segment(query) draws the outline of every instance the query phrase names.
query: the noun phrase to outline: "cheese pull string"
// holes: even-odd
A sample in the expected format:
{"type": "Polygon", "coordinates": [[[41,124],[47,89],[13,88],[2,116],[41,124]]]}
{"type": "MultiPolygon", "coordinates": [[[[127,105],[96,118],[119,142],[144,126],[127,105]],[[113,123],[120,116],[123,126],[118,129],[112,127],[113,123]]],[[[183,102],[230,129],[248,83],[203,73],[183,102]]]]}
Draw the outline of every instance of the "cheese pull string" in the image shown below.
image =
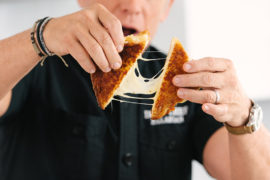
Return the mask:
{"type": "Polygon", "coordinates": [[[118,94],[117,97],[122,98],[127,98],[137,100],[153,100],[153,97],[136,97],[129,95],[124,94],[124,95],[119,96],[118,94]]]}
{"type": "Polygon", "coordinates": [[[138,60],[147,61],[155,61],[162,60],[166,60],[166,58],[151,58],[153,59],[149,58],[151,59],[147,58],[140,57],[138,60]]]}
{"type": "Polygon", "coordinates": [[[121,103],[123,102],[126,103],[134,104],[147,105],[151,106],[154,104],[152,103],[142,103],[129,101],[125,100],[121,100],[119,99],[113,98],[113,100],[118,101],[121,103]]]}

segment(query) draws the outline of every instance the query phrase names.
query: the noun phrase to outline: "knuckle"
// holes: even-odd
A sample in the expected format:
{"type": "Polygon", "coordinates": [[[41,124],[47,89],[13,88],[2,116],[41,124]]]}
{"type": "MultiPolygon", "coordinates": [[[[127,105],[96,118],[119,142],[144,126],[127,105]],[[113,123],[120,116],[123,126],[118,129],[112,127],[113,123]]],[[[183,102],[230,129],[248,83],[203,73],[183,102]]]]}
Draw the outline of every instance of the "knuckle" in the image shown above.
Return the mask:
{"type": "Polygon", "coordinates": [[[93,9],[84,9],[83,11],[82,9],[81,19],[80,19],[83,25],[85,22],[91,23],[90,24],[95,22],[96,18],[96,15],[93,9]]]}
{"type": "Polygon", "coordinates": [[[108,44],[111,40],[110,36],[107,34],[105,34],[101,36],[101,43],[104,44],[108,44]]]}
{"type": "Polygon", "coordinates": [[[97,43],[92,43],[89,47],[90,54],[91,53],[95,53],[99,52],[101,48],[99,44],[97,43]]]}
{"type": "Polygon", "coordinates": [[[109,22],[104,25],[106,29],[110,31],[115,30],[116,26],[117,28],[117,23],[115,19],[113,17],[109,22]]]}
{"type": "Polygon", "coordinates": [[[203,77],[202,82],[206,85],[211,85],[213,82],[213,78],[211,74],[204,74],[206,75],[202,76],[203,77]]]}
{"type": "Polygon", "coordinates": [[[120,20],[113,16],[111,20],[111,27],[114,28],[122,26],[121,25],[121,24],[120,20]]]}
{"type": "Polygon", "coordinates": [[[209,57],[207,63],[207,65],[210,69],[214,67],[215,63],[215,61],[213,57],[209,57]]]}
{"type": "Polygon", "coordinates": [[[89,24],[93,24],[95,21],[95,17],[91,11],[89,10],[87,10],[84,15],[84,17],[83,21],[89,23],[89,24]]]}

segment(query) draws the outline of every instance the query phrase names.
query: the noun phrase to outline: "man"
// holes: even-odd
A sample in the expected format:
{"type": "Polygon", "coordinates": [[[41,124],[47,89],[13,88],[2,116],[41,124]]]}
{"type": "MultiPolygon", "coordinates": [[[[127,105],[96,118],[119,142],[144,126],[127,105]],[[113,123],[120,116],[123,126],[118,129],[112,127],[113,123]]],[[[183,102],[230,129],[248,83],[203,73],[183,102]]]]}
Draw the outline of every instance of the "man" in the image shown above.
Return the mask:
{"type": "MultiPolygon", "coordinates": [[[[0,154],[1,160],[0,173],[1,179],[11,180],[72,179],[190,179],[191,173],[191,160],[196,159],[202,163],[210,175],[218,179],[270,179],[270,135],[264,126],[251,134],[234,135],[235,127],[241,127],[245,125],[252,119],[249,115],[254,106],[244,92],[238,80],[231,61],[220,58],[204,58],[186,63],[184,68],[189,74],[174,77],[173,82],[179,89],[177,93],[179,97],[189,100],[186,104],[177,105],[175,113],[168,115],[185,119],[183,123],[167,124],[165,120],[153,122],[147,117],[149,107],[113,102],[112,106],[103,111],[97,106],[95,97],[93,93],[88,73],[94,73],[97,67],[106,72],[121,67],[121,59],[118,54],[123,48],[124,35],[135,33],[148,29],[153,37],[160,22],[166,19],[174,0],[79,0],[79,4],[85,9],[78,12],[62,17],[52,19],[46,26],[43,34],[46,46],[50,51],[60,55],[71,54],[63,57],[69,65],[68,69],[55,57],[49,57],[46,61],[44,67],[39,66],[39,57],[34,50],[30,40],[30,29],[0,42],[0,121],[1,142],[0,154]],[[231,134],[222,126],[220,122],[226,123],[231,134]],[[187,87],[202,87],[201,92],[187,87]]],[[[149,77],[162,67],[161,63],[140,66],[143,74],[149,77]]],[[[145,55],[153,58],[163,56],[160,52],[156,55],[150,54],[145,55]]],[[[152,46],[150,50],[156,51],[152,46]]]]}

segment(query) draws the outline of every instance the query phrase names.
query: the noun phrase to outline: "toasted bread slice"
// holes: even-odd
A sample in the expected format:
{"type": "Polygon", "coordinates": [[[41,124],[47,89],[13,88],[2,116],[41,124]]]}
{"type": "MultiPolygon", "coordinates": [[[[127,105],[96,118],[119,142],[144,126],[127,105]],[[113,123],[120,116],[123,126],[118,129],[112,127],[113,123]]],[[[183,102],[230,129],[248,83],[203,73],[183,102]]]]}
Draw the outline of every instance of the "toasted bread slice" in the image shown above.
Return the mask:
{"type": "Polygon", "coordinates": [[[106,107],[111,101],[114,95],[114,94],[120,86],[128,72],[137,60],[139,56],[143,53],[143,51],[146,47],[149,41],[149,33],[147,30],[136,35],[130,35],[126,37],[125,38],[125,45],[123,50],[120,54],[120,55],[122,59],[122,64],[121,68],[117,70],[113,70],[107,73],[105,73],[98,69],[97,70],[94,74],[91,74],[91,79],[93,87],[99,106],[104,110],[106,107]]]}
{"type": "Polygon", "coordinates": [[[174,110],[177,103],[182,103],[186,101],[182,99],[180,99],[177,95],[177,90],[178,88],[173,85],[172,82],[173,77],[178,74],[185,74],[185,71],[183,69],[183,64],[188,61],[188,56],[184,49],[183,48],[180,42],[177,38],[173,38],[171,44],[170,50],[165,63],[160,86],[158,89],[154,98],[154,103],[152,107],[151,118],[152,119],[159,119],[170,112],[174,110]]]}

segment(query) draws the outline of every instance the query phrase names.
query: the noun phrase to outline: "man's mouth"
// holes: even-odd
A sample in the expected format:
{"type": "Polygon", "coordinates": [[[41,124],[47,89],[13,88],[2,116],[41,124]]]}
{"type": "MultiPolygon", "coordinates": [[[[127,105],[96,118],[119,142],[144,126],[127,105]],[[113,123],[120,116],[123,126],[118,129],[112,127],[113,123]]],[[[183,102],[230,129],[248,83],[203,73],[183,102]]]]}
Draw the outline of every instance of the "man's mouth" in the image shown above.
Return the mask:
{"type": "Polygon", "coordinates": [[[139,31],[134,28],[132,28],[122,27],[124,35],[125,36],[127,36],[133,34],[137,34],[138,32],[139,31]]]}

